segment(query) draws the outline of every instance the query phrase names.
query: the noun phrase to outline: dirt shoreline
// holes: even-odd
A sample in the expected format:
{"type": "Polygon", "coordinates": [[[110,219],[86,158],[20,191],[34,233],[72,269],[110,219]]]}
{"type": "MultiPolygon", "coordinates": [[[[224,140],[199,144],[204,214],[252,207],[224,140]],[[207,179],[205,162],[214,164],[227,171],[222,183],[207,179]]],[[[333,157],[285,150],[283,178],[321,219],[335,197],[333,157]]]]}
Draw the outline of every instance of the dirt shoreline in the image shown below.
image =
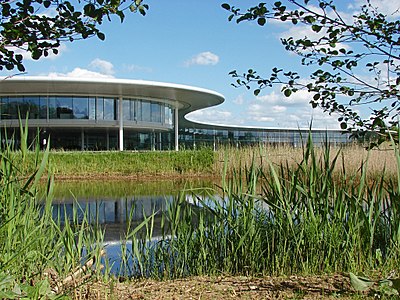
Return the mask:
{"type": "Polygon", "coordinates": [[[149,280],[137,280],[119,283],[109,283],[99,282],[85,285],[73,293],[76,299],[155,299],[242,299],[351,299],[373,299],[373,297],[366,294],[359,294],[351,288],[348,277],[344,275],[337,274],[333,275],[310,276],[266,277],[225,276],[214,277],[210,276],[205,276],[163,281],[149,280]]]}

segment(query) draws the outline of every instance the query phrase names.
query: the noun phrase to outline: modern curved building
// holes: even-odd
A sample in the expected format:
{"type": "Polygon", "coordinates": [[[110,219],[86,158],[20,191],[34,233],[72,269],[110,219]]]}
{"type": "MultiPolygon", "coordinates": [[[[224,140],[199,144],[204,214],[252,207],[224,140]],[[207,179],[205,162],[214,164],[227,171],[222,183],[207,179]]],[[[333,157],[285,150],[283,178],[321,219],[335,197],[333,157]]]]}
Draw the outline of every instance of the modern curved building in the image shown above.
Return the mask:
{"type": "MultiPolygon", "coordinates": [[[[19,120],[28,117],[29,136],[32,140],[39,133],[42,144],[46,143],[50,136],[52,148],[87,150],[157,150],[178,149],[180,144],[187,148],[195,148],[197,143],[217,145],[222,143],[241,144],[264,142],[271,143],[275,142],[296,144],[301,138],[301,129],[265,128],[243,128],[194,123],[185,119],[185,115],[193,111],[224,103],[224,97],[219,93],[209,90],[190,86],[139,80],[103,79],[89,79],[58,77],[36,77],[16,76],[11,78],[0,79],[0,125],[6,128],[8,138],[18,136],[19,120]]],[[[339,131],[312,131],[326,137],[326,132],[334,138],[335,142],[346,142],[348,138],[339,131]]],[[[306,128],[302,134],[308,134],[306,128]]],[[[6,142],[4,135],[1,141],[6,142]]]]}

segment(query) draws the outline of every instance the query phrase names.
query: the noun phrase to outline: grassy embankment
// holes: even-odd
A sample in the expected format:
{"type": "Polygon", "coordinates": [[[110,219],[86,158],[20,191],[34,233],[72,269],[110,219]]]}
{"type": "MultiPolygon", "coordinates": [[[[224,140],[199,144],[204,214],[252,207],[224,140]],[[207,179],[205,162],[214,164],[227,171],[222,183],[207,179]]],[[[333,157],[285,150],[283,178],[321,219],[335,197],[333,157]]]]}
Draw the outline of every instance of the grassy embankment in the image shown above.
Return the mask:
{"type": "MultiPolygon", "coordinates": [[[[210,149],[203,149],[198,151],[182,151],[178,152],[172,151],[121,152],[71,152],[51,151],[49,154],[49,172],[53,174],[56,178],[68,179],[81,178],[89,179],[120,178],[127,178],[150,179],[153,177],[163,178],[170,177],[195,176],[210,176],[216,156],[210,149]]],[[[33,171],[28,169],[27,171],[33,171]]]]}
{"type": "MultiPolygon", "coordinates": [[[[304,149],[287,146],[274,147],[270,146],[255,147],[234,148],[230,147],[222,148],[215,152],[206,148],[197,151],[187,150],[178,152],[172,151],[118,152],[72,152],[50,151],[48,171],[58,179],[136,179],[141,180],[183,178],[213,177],[218,180],[226,173],[231,176],[236,169],[247,168],[253,163],[259,166],[264,166],[265,171],[268,167],[267,161],[271,161],[274,165],[287,164],[294,167],[302,161],[304,154],[304,149]]],[[[368,151],[356,144],[342,148],[338,147],[330,147],[330,154],[333,158],[339,151],[340,153],[334,172],[341,173],[344,167],[347,173],[356,173],[368,156],[368,176],[379,177],[384,168],[387,176],[396,176],[397,172],[396,160],[394,152],[390,147],[368,151]]],[[[318,159],[324,155],[324,149],[317,146],[314,150],[318,159]]],[[[35,161],[33,152],[27,152],[27,161],[35,161]]],[[[30,175],[34,169],[34,166],[25,167],[25,172],[30,175]]],[[[13,155],[19,156],[19,152],[13,155]]]]}
{"type": "MultiPolygon", "coordinates": [[[[243,150],[242,154],[233,149],[223,154],[224,161],[221,165],[222,153],[209,168],[224,175],[219,190],[210,190],[207,198],[198,197],[196,207],[186,201],[185,195],[178,197],[165,212],[161,212],[161,236],[156,243],[151,241],[156,212],[146,218],[138,227],[130,226],[121,241],[122,265],[120,276],[148,277],[165,280],[190,276],[235,275],[257,276],[303,274],[332,274],[352,271],[384,276],[397,269],[400,256],[400,190],[398,177],[400,169],[396,164],[400,159],[398,151],[386,165],[391,171],[371,169],[373,151],[367,160],[359,160],[359,154],[353,167],[342,159],[342,153],[330,148],[314,148],[311,143],[300,151],[301,155],[297,161],[288,149],[285,153],[291,158],[273,161],[272,149],[243,150]]],[[[24,146],[18,154],[6,150],[1,153],[0,238],[0,298],[8,298],[21,295],[35,297],[46,295],[68,293],[68,287],[80,285],[89,274],[108,282],[108,264],[105,265],[105,275],[99,274],[99,256],[101,251],[103,234],[94,223],[91,227],[86,218],[78,225],[76,217],[62,226],[51,219],[50,207],[53,186],[49,180],[47,191],[42,195],[38,194],[38,182],[46,168],[48,153],[30,152],[24,146]],[[82,262],[85,267],[97,264],[93,271],[80,269],[82,262]],[[26,177],[27,170],[34,170],[31,177],[26,177]]],[[[71,153],[56,153],[70,158],[78,168],[76,161],[84,156],[71,153]]],[[[115,164],[96,158],[98,166],[115,164]]],[[[193,163],[194,152],[186,152],[191,154],[187,160],[193,163]]],[[[112,282],[106,292],[112,292],[112,282]]],[[[123,155],[118,152],[109,155],[123,155]]]]}

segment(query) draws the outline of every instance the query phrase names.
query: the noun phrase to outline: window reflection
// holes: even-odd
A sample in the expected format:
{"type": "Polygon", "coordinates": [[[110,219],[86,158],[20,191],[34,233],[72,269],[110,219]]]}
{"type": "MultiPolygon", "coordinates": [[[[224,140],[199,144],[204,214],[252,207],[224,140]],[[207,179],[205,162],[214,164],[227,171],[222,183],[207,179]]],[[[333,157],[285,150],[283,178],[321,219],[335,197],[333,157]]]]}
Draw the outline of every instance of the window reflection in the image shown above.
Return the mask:
{"type": "Polygon", "coordinates": [[[76,96],[73,100],[73,114],[74,118],[79,119],[87,119],[89,118],[88,111],[88,98],[86,97],[81,97],[83,98],[77,97],[76,96]]]}
{"type": "Polygon", "coordinates": [[[88,99],[88,106],[89,112],[88,116],[90,120],[95,120],[96,118],[96,99],[93,97],[92,97],[88,99]]]}
{"type": "Polygon", "coordinates": [[[172,125],[173,123],[173,119],[172,110],[169,106],[165,106],[164,110],[165,112],[165,124],[172,125]]]}
{"type": "Polygon", "coordinates": [[[151,103],[147,101],[141,101],[141,121],[146,122],[151,122],[151,103]]]}
{"type": "Polygon", "coordinates": [[[104,116],[104,99],[102,97],[98,97],[96,103],[96,119],[99,120],[103,120],[104,116]]]}
{"type": "MultiPolygon", "coordinates": [[[[20,114],[21,118],[25,118],[29,112],[29,119],[70,119],[109,120],[118,120],[118,103],[116,98],[90,97],[35,96],[14,97],[2,96],[0,99],[0,115],[1,119],[18,119],[20,114]]],[[[148,122],[173,125],[173,110],[169,105],[145,100],[135,99],[123,99],[123,119],[130,121],[148,122]]]]}
{"type": "Polygon", "coordinates": [[[116,119],[115,116],[115,108],[114,99],[110,98],[104,98],[104,120],[112,120],[116,119]]]}
{"type": "Polygon", "coordinates": [[[127,99],[124,99],[122,104],[123,108],[123,120],[132,120],[131,117],[131,105],[132,101],[127,99]]]}
{"type": "Polygon", "coordinates": [[[161,104],[152,102],[151,105],[151,122],[154,122],[161,123],[161,104]]]}

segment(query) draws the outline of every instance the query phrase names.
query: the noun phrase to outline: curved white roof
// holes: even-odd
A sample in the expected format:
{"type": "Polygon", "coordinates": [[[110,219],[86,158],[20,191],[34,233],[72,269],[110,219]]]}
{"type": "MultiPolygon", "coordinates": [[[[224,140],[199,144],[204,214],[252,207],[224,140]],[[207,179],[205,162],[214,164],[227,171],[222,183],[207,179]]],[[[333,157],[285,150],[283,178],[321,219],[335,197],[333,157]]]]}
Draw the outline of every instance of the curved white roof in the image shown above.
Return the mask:
{"type": "Polygon", "coordinates": [[[50,95],[77,95],[122,97],[151,99],[165,101],[179,108],[181,117],[190,112],[200,109],[217,105],[224,102],[224,96],[214,91],[196,87],[184,85],[151,81],[105,78],[85,78],[63,77],[44,77],[16,76],[14,77],[6,77],[0,78],[0,95],[13,95],[17,96],[27,94],[32,95],[36,94],[41,95],[45,94],[50,95]]]}

